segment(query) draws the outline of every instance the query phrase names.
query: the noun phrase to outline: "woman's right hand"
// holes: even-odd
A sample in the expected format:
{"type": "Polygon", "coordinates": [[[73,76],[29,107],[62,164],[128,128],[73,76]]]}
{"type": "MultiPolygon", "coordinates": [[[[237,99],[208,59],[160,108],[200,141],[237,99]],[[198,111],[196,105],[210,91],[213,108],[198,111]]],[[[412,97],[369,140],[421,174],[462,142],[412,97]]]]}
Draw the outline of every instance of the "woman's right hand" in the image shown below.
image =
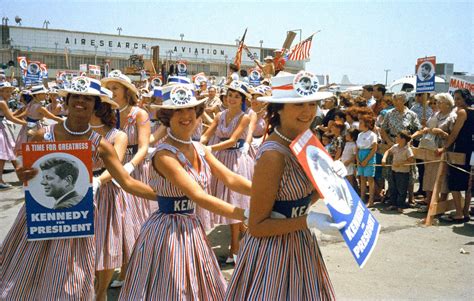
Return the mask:
{"type": "Polygon", "coordinates": [[[38,170],[34,168],[28,167],[22,167],[24,166],[17,168],[16,171],[17,176],[22,183],[26,182],[32,179],[38,174],[38,170]]]}

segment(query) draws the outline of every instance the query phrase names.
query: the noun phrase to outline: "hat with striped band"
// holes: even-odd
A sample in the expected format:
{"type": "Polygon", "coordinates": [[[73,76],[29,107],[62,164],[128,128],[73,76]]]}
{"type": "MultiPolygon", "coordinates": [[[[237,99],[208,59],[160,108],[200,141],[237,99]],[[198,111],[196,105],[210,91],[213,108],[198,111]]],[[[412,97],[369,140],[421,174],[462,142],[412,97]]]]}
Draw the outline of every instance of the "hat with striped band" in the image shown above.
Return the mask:
{"type": "Polygon", "coordinates": [[[162,87],[158,86],[155,86],[152,90],[147,93],[142,94],[143,97],[153,97],[162,98],[162,87]]]}
{"type": "Polygon", "coordinates": [[[119,70],[112,70],[108,75],[108,77],[102,79],[101,81],[102,85],[106,87],[108,83],[114,82],[122,84],[124,86],[132,91],[137,95],[139,95],[138,90],[129,77],[125,75],[119,70]]]}
{"type": "Polygon", "coordinates": [[[322,100],[334,95],[330,92],[319,92],[319,83],[316,76],[309,72],[303,70],[295,74],[284,72],[279,72],[276,77],[272,77],[271,82],[272,96],[268,96],[258,97],[257,100],[265,102],[278,103],[302,103],[322,100]]]}
{"type": "Polygon", "coordinates": [[[30,92],[31,90],[30,94],[33,95],[40,94],[44,94],[49,92],[47,88],[43,85],[42,84],[40,85],[36,85],[31,87],[30,92]]]}
{"type": "Polygon", "coordinates": [[[8,89],[13,90],[16,88],[14,87],[9,83],[11,82],[4,81],[2,82],[0,82],[0,89],[8,89]]]}
{"type": "Polygon", "coordinates": [[[251,91],[251,89],[248,84],[245,83],[245,82],[233,80],[229,85],[225,86],[227,89],[227,91],[230,90],[236,91],[241,93],[245,95],[247,98],[251,98],[250,89],[251,91]]]}
{"type": "Polygon", "coordinates": [[[173,85],[167,85],[162,87],[162,98],[163,100],[162,104],[156,105],[151,105],[152,108],[169,109],[179,109],[190,108],[198,105],[202,103],[206,100],[205,98],[198,100],[195,98],[193,89],[187,84],[177,84],[173,85]]]}
{"type": "Polygon", "coordinates": [[[58,95],[62,97],[67,97],[68,94],[74,94],[94,96],[98,96],[101,100],[101,102],[108,103],[115,109],[119,107],[117,103],[112,100],[112,92],[109,90],[101,86],[101,81],[91,78],[80,76],[81,77],[76,77],[71,80],[70,87],[63,89],[58,90],[58,95]]]}

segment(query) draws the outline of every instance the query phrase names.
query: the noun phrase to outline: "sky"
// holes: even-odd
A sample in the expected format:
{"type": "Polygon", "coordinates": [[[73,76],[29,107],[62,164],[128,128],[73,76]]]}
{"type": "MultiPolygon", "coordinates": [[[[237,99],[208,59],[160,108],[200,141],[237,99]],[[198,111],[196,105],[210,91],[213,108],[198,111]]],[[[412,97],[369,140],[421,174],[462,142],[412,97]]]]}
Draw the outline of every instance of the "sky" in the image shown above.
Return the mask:
{"type": "MultiPolygon", "coordinates": [[[[22,17],[22,26],[41,27],[45,19],[49,21],[49,28],[115,34],[117,26],[122,28],[122,35],[141,36],[179,40],[182,32],[185,40],[231,44],[248,28],[246,44],[258,47],[261,39],[264,47],[278,48],[282,46],[288,30],[301,29],[303,39],[320,30],[313,40],[310,62],[306,64],[306,70],[319,74],[328,74],[331,82],[339,82],[345,74],[353,84],[384,83],[388,68],[388,83],[407,75],[413,74],[417,58],[436,55],[437,63],[453,63],[455,71],[474,73],[473,55],[474,37],[474,1],[246,1],[36,1],[0,0],[0,14],[10,19],[9,24],[13,26],[15,15],[22,17]]],[[[299,41],[299,31],[295,42],[299,41]]]]}

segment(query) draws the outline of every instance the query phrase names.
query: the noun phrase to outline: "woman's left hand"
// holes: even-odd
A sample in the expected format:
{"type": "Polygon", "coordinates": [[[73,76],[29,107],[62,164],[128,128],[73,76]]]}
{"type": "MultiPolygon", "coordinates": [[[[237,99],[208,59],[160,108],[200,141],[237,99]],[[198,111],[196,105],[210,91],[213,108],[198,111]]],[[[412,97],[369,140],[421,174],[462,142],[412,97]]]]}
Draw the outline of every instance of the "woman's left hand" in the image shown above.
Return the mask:
{"type": "Polygon", "coordinates": [[[34,168],[28,167],[30,168],[24,167],[23,166],[18,168],[17,167],[16,172],[17,176],[21,182],[26,182],[32,179],[38,174],[38,170],[34,168]]]}

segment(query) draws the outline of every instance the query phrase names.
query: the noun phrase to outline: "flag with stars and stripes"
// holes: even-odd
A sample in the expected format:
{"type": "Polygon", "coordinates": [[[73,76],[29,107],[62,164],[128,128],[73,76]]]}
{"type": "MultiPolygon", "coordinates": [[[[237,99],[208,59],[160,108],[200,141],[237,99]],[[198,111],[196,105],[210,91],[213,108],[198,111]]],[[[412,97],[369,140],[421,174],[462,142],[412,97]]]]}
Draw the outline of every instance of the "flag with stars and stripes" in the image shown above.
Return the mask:
{"type": "Polygon", "coordinates": [[[310,51],[314,34],[313,33],[310,37],[304,40],[297,44],[289,50],[287,57],[287,60],[294,60],[292,61],[304,60],[308,59],[310,56],[310,51]]]}

